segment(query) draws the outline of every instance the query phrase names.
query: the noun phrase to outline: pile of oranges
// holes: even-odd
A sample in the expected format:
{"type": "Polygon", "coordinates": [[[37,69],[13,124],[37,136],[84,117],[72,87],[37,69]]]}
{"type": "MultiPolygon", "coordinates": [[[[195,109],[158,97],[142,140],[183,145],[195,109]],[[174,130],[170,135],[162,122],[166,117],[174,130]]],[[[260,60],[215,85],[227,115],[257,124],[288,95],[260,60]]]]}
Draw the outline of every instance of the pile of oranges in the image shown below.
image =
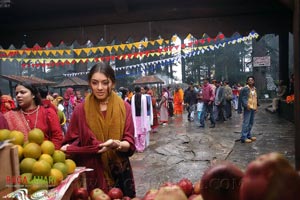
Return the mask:
{"type": "Polygon", "coordinates": [[[6,129],[0,130],[0,135],[2,136],[0,140],[11,139],[11,142],[18,147],[18,153],[20,164],[21,183],[21,187],[26,187],[29,191],[29,193],[33,193],[36,191],[43,189],[48,189],[52,187],[55,187],[60,184],[62,180],[66,178],[68,174],[72,174],[75,170],[76,164],[72,159],[66,159],[66,156],[64,152],[60,150],[55,150],[54,144],[50,141],[44,139],[44,133],[40,129],[36,128],[31,130],[28,134],[28,141],[24,142],[24,134],[19,131],[10,131],[6,129]]]}

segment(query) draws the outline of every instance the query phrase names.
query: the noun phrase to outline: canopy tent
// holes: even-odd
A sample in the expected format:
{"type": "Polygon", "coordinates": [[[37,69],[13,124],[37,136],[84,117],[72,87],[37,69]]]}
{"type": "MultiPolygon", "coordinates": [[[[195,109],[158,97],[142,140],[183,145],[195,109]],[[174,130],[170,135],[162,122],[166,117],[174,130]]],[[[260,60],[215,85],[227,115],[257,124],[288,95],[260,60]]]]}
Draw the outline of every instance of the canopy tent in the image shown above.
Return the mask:
{"type": "Polygon", "coordinates": [[[47,87],[56,84],[55,82],[50,81],[43,79],[35,77],[26,76],[8,75],[1,75],[1,77],[9,81],[10,93],[11,96],[13,96],[13,87],[12,82],[20,83],[25,82],[31,83],[32,85],[37,86],[45,86],[47,87]]]}
{"type": "Polygon", "coordinates": [[[72,87],[73,89],[82,88],[87,89],[89,84],[88,83],[88,82],[84,80],[79,78],[80,77],[65,77],[63,81],[58,84],[53,86],[53,88],[59,88],[60,92],[61,95],[62,93],[62,89],[65,88],[72,87]]]}
{"type": "Polygon", "coordinates": [[[84,80],[77,77],[65,77],[63,81],[60,83],[51,87],[56,88],[62,88],[71,87],[75,88],[84,87],[84,88],[88,87],[88,82],[84,80]]]}
{"type": "Polygon", "coordinates": [[[156,85],[157,91],[158,96],[160,94],[162,90],[162,86],[165,82],[161,79],[158,77],[154,75],[150,75],[152,76],[143,76],[138,79],[134,81],[133,85],[156,85]]]}

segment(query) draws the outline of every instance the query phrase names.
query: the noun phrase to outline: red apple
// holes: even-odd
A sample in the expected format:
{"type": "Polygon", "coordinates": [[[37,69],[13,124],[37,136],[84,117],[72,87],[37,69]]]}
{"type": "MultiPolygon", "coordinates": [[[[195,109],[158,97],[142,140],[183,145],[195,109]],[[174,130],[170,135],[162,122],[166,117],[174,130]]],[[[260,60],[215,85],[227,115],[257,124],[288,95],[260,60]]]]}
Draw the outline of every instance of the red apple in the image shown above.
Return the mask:
{"type": "Polygon", "coordinates": [[[71,196],[71,200],[88,200],[89,196],[88,192],[86,188],[80,187],[82,188],[75,188],[73,191],[71,196]]]}
{"type": "Polygon", "coordinates": [[[192,194],[194,190],[193,185],[193,184],[189,179],[185,178],[184,178],[180,180],[177,184],[183,191],[186,195],[188,197],[192,194]]]}
{"type": "Polygon", "coordinates": [[[149,189],[151,190],[147,191],[143,198],[143,200],[154,200],[158,191],[157,189],[149,189]]]}
{"type": "Polygon", "coordinates": [[[187,199],[190,200],[203,200],[202,195],[197,194],[193,194],[187,199]]]}
{"type": "Polygon", "coordinates": [[[178,185],[171,185],[173,186],[169,186],[161,187],[158,192],[155,198],[155,200],[164,200],[168,199],[173,200],[187,200],[187,198],[185,194],[182,190],[178,185]]]}
{"type": "Polygon", "coordinates": [[[92,200],[111,200],[111,199],[107,194],[103,193],[101,194],[99,194],[99,195],[95,197],[96,198],[92,200]]]}
{"type": "Polygon", "coordinates": [[[108,196],[112,199],[122,199],[123,195],[123,193],[121,189],[119,188],[113,187],[115,188],[111,188],[108,193],[108,196]]]}
{"type": "Polygon", "coordinates": [[[99,188],[95,188],[90,192],[90,196],[92,200],[93,200],[97,197],[95,196],[99,196],[99,195],[104,193],[105,192],[101,189],[99,188]]]}
{"type": "Polygon", "coordinates": [[[193,194],[200,194],[201,186],[200,182],[202,181],[199,180],[195,182],[193,187],[194,189],[193,194]]]}
{"type": "Polygon", "coordinates": [[[200,192],[204,200],[239,200],[239,194],[240,184],[242,180],[243,176],[243,172],[236,166],[231,163],[227,162],[218,163],[213,165],[205,171],[201,179],[201,188],[200,192]]]}
{"type": "Polygon", "coordinates": [[[287,159],[284,158],[281,154],[277,153],[268,153],[260,156],[255,160],[249,163],[246,170],[241,186],[240,193],[240,199],[243,200],[253,199],[258,200],[272,199],[277,200],[289,199],[290,200],[295,199],[299,199],[299,194],[300,176],[297,175],[297,172],[287,159]]]}

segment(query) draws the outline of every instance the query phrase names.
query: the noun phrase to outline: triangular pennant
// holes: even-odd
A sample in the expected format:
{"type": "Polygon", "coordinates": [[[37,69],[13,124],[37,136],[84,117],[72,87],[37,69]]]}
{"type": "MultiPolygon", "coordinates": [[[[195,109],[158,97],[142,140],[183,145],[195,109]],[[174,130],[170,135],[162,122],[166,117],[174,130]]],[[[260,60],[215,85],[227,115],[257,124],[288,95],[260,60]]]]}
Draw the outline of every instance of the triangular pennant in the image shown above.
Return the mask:
{"type": "Polygon", "coordinates": [[[98,47],[98,50],[101,52],[99,53],[104,53],[105,47],[98,47]]]}
{"type": "Polygon", "coordinates": [[[164,40],[162,39],[157,40],[155,41],[160,45],[162,45],[164,40]]]}
{"type": "Polygon", "coordinates": [[[133,43],[133,44],[138,50],[140,47],[141,43],[139,42],[133,43]]]}
{"type": "Polygon", "coordinates": [[[123,51],[125,50],[126,46],[126,44],[122,44],[118,46],[120,47],[119,48],[123,51]]]}
{"type": "Polygon", "coordinates": [[[110,54],[111,52],[113,47],[111,46],[107,46],[105,47],[109,52],[110,54]]]}
{"type": "Polygon", "coordinates": [[[87,55],[90,53],[91,49],[92,48],[84,48],[82,49],[86,54],[87,55]]]}
{"type": "Polygon", "coordinates": [[[184,39],[191,40],[192,36],[191,34],[188,34],[186,38],[184,39]]]}
{"type": "Polygon", "coordinates": [[[172,36],[171,40],[174,44],[176,42],[178,37],[176,36],[178,35],[173,35],[175,36],[172,36]]]}
{"type": "Polygon", "coordinates": [[[130,44],[126,44],[126,45],[129,50],[133,50],[132,49],[133,44],[132,43],[130,44]]]}
{"type": "Polygon", "coordinates": [[[154,46],[156,42],[157,41],[149,41],[150,45],[154,46]]]}
{"type": "Polygon", "coordinates": [[[97,47],[93,47],[89,49],[93,52],[92,53],[96,54],[95,53],[97,52],[98,48],[97,47]]]}
{"type": "Polygon", "coordinates": [[[73,49],[73,50],[77,55],[78,56],[81,54],[82,50],[83,49],[73,49]]]}
{"type": "Polygon", "coordinates": [[[148,42],[141,42],[141,43],[146,49],[148,46],[148,42]]]}
{"type": "Polygon", "coordinates": [[[71,58],[70,58],[66,60],[68,63],[72,63],[73,59],[71,58]]]}
{"type": "Polygon", "coordinates": [[[67,55],[71,55],[71,52],[73,51],[69,50],[57,50],[57,52],[61,55],[63,55],[64,51],[67,55]]]}

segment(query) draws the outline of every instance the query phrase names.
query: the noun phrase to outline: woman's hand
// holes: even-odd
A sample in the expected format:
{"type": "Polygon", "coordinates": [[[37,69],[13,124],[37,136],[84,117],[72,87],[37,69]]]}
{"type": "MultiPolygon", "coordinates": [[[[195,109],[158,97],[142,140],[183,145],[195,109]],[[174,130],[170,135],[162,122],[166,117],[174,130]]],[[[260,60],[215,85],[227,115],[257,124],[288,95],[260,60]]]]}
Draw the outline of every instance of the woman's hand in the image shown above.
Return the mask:
{"type": "Polygon", "coordinates": [[[60,148],[61,151],[65,152],[66,151],[68,146],[70,145],[68,144],[65,145],[60,148]]]}
{"type": "Polygon", "coordinates": [[[105,142],[100,144],[99,147],[100,151],[99,149],[98,153],[102,153],[107,151],[110,150],[120,148],[120,144],[121,145],[119,140],[114,140],[110,139],[105,142]]]}

